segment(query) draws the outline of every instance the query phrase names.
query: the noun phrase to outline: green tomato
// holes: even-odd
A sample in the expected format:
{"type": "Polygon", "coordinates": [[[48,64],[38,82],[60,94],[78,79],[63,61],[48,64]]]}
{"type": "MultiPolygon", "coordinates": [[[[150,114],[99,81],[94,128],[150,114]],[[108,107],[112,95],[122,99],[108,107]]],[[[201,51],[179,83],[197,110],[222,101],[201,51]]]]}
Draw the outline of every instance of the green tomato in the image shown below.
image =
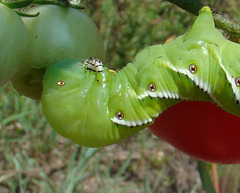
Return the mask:
{"type": "Polygon", "coordinates": [[[48,66],[65,59],[81,59],[95,57],[105,62],[105,51],[103,42],[96,26],[89,16],[82,12],[76,9],[67,7],[62,7],[54,5],[42,5],[44,6],[35,7],[25,11],[29,14],[34,14],[38,12],[41,14],[37,17],[33,18],[24,18],[23,20],[28,31],[29,41],[28,45],[29,49],[24,64],[25,67],[19,70],[12,80],[12,83],[15,89],[21,94],[34,99],[40,99],[42,91],[42,83],[43,77],[48,66]]]}
{"type": "Polygon", "coordinates": [[[0,43],[0,86],[1,86],[5,83],[11,79],[11,78],[16,72],[20,66],[21,65],[24,54],[26,48],[27,40],[27,31],[22,20],[21,19],[15,12],[4,5],[0,3],[0,43]]]}

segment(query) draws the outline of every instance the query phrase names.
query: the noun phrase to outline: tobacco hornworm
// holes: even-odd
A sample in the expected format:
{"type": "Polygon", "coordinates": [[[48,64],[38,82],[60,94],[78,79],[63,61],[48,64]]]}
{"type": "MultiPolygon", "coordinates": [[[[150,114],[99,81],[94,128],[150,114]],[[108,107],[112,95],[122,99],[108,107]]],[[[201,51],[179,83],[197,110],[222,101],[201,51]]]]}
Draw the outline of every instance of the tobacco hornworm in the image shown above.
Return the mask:
{"type": "Polygon", "coordinates": [[[238,104],[240,99],[240,45],[229,41],[224,38],[220,31],[215,28],[212,17],[211,10],[205,6],[191,28],[185,34],[166,44],[148,47],[139,52],[131,63],[116,73],[104,67],[100,61],[95,58],[80,61],[76,60],[68,60],[62,61],[48,68],[44,80],[44,88],[42,96],[42,104],[44,113],[52,127],[63,136],[70,139],[78,144],[91,147],[98,147],[108,145],[130,136],[140,131],[153,123],[155,119],[165,110],[169,107],[183,100],[208,101],[212,102],[228,112],[240,116],[240,109],[238,104]]]}

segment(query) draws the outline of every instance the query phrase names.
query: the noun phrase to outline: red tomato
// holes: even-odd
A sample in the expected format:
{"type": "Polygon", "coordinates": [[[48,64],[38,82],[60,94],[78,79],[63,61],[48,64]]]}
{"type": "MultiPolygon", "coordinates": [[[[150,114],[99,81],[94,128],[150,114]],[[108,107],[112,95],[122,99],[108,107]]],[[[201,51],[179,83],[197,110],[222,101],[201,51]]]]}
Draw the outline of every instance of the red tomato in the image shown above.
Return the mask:
{"type": "Polygon", "coordinates": [[[150,131],[158,137],[164,140],[180,150],[192,156],[202,160],[218,163],[231,164],[236,163],[240,163],[240,118],[230,114],[222,110],[211,103],[207,102],[181,102],[165,111],[156,119],[154,124],[150,127],[150,131]]]}

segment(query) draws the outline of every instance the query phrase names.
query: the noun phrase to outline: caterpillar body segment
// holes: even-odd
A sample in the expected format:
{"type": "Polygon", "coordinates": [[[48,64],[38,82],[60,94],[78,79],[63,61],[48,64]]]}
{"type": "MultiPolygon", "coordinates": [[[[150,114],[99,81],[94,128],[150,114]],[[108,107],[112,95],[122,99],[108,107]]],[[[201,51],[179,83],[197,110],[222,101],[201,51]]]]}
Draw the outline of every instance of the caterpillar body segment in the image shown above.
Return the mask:
{"type": "Polygon", "coordinates": [[[161,115],[166,109],[184,100],[203,101],[208,101],[213,103],[227,112],[240,116],[240,108],[238,104],[240,99],[240,45],[231,42],[225,39],[221,33],[215,28],[210,9],[208,7],[204,7],[190,30],[183,35],[170,42],[163,45],[157,45],[148,47],[139,52],[131,63],[116,73],[104,67],[100,61],[94,58],[78,61],[79,60],[62,61],[50,67],[47,71],[44,80],[44,88],[42,96],[42,104],[44,113],[52,127],[63,136],[70,139],[78,144],[91,147],[99,147],[112,144],[129,137],[154,123],[154,119],[161,115]]]}
{"type": "Polygon", "coordinates": [[[152,120],[145,111],[138,111],[142,108],[139,101],[132,91],[131,85],[124,76],[119,76],[121,73],[112,74],[108,69],[104,67],[103,72],[100,72],[87,69],[82,61],[74,60],[69,61],[62,61],[50,67],[44,79],[44,89],[42,101],[42,105],[44,113],[52,127],[57,130],[60,134],[76,143],[91,147],[98,147],[112,144],[122,139],[127,138],[138,132],[147,126],[152,120]],[[66,85],[62,86],[57,85],[59,81],[64,81],[66,85]],[[120,116],[118,113],[122,113],[122,119],[120,116]],[[127,110],[123,111],[125,107],[127,110]]]}

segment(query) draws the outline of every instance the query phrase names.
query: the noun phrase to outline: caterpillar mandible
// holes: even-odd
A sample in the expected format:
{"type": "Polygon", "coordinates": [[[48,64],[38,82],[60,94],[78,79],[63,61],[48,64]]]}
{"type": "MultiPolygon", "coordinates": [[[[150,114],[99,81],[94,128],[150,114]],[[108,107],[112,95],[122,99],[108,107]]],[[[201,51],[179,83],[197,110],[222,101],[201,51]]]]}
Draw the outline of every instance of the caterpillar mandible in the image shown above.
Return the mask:
{"type": "Polygon", "coordinates": [[[42,105],[44,113],[50,124],[58,133],[78,144],[90,147],[99,147],[112,144],[129,137],[154,123],[154,120],[166,109],[184,100],[205,101],[211,102],[230,113],[239,116],[240,114],[240,109],[238,104],[240,100],[240,69],[238,66],[240,63],[240,45],[229,41],[224,38],[220,31],[215,28],[211,11],[208,7],[204,7],[191,28],[185,34],[166,44],[151,46],[144,49],[137,54],[132,62],[118,72],[114,72],[103,66],[101,62],[95,58],[84,60],[69,60],[61,61],[54,65],[49,67],[44,78],[44,87],[42,97],[42,105]]]}

